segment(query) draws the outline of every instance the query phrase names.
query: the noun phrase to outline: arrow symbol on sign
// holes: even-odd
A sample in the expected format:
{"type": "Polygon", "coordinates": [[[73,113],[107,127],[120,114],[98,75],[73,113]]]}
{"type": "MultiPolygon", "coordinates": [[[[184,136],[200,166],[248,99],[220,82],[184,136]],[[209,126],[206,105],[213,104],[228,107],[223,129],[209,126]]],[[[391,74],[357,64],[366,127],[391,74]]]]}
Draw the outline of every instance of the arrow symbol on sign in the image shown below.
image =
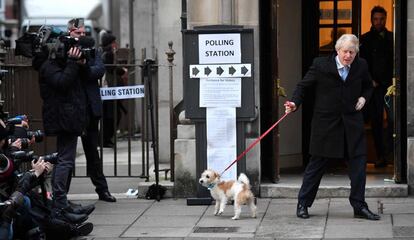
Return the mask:
{"type": "Polygon", "coordinates": [[[236,70],[232,65],[229,69],[229,74],[232,75],[236,72],[236,70]]]}
{"type": "Polygon", "coordinates": [[[197,67],[193,67],[192,69],[192,73],[195,77],[199,72],[199,71],[197,67]]]}
{"type": "Polygon", "coordinates": [[[212,71],[211,70],[209,67],[206,67],[204,70],[204,74],[208,76],[212,71]]]}
{"type": "Polygon", "coordinates": [[[248,68],[247,69],[244,65],[241,69],[241,73],[244,75],[247,75],[245,74],[249,71],[248,68]]]}
{"type": "Polygon", "coordinates": [[[224,71],[221,67],[222,66],[220,66],[218,67],[216,72],[218,73],[216,74],[220,76],[224,71]]]}

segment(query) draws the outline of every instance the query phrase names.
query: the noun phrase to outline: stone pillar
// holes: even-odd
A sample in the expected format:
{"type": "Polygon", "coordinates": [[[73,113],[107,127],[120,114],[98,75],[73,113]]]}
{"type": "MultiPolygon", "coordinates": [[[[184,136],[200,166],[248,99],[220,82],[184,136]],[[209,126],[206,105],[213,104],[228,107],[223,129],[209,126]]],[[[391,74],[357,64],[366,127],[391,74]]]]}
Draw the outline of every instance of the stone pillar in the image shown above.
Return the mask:
{"type": "Polygon", "coordinates": [[[195,125],[191,123],[189,119],[185,119],[185,113],[183,110],[179,117],[179,124],[177,127],[177,138],[174,145],[175,153],[175,157],[174,190],[174,197],[192,197],[196,196],[197,192],[197,188],[198,178],[196,175],[196,154],[195,131],[195,125]]]}

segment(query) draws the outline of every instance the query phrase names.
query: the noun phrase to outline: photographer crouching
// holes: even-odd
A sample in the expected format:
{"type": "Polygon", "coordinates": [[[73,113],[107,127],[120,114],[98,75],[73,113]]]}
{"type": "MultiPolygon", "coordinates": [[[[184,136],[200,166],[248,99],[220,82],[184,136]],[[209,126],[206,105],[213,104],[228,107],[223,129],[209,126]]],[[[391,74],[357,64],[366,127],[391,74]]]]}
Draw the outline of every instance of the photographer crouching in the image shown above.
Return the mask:
{"type": "Polygon", "coordinates": [[[46,174],[51,172],[58,159],[58,153],[54,153],[42,156],[33,155],[34,152],[29,150],[29,145],[41,141],[43,135],[40,130],[34,131],[29,131],[28,121],[24,114],[7,120],[7,127],[0,119],[0,239],[22,239],[40,240],[45,238],[50,239],[69,239],[73,237],[88,235],[93,229],[93,224],[89,222],[71,222],[62,220],[54,217],[50,209],[51,203],[46,194],[45,181],[46,174]],[[21,166],[25,163],[31,163],[31,170],[22,172],[21,166]]]}
{"type": "MultiPolygon", "coordinates": [[[[88,103],[85,86],[90,76],[96,74],[95,69],[91,68],[88,62],[92,56],[88,56],[90,52],[85,50],[91,42],[89,39],[76,39],[65,36],[58,41],[50,51],[48,59],[44,61],[39,70],[40,75],[39,82],[41,97],[43,101],[42,109],[44,130],[47,136],[56,136],[58,157],[57,163],[52,174],[53,206],[52,216],[56,218],[69,222],[82,222],[86,220],[88,215],[94,207],[71,206],[68,202],[67,197],[67,193],[70,183],[70,176],[72,172],[76,155],[77,139],[86,129],[88,122],[89,115],[88,110],[88,103]]],[[[72,24],[76,28],[84,27],[82,22],[74,20],[72,24]]]]}

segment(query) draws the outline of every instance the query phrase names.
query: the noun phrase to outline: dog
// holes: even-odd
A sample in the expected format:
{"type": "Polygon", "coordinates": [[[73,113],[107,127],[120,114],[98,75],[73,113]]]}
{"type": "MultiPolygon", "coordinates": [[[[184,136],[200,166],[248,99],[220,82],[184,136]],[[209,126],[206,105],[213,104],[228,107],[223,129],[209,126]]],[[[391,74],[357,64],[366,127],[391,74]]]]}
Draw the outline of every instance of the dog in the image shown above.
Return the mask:
{"type": "Polygon", "coordinates": [[[251,216],[256,219],[256,208],[254,196],[250,189],[250,182],[245,174],[241,173],[237,181],[233,180],[227,181],[220,181],[220,174],[212,170],[205,170],[202,174],[199,182],[202,186],[207,187],[210,191],[211,195],[215,200],[215,204],[214,215],[221,215],[223,212],[228,200],[234,200],[234,215],[231,219],[236,220],[240,218],[241,208],[241,204],[248,204],[251,210],[251,216]]]}

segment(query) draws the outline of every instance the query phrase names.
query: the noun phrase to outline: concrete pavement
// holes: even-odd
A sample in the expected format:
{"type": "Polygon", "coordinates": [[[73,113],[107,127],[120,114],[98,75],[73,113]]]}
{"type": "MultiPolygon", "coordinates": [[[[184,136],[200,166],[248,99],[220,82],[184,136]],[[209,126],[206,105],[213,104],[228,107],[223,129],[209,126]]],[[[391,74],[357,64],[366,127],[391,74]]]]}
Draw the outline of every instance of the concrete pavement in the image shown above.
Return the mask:
{"type": "MultiPolygon", "coordinates": [[[[213,216],[213,206],[186,206],[186,199],[175,199],[171,198],[163,199],[159,202],[152,200],[124,198],[120,194],[117,203],[108,203],[94,199],[88,200],[77,200],[81,204],[95,203],[96,209],[90,216],[88,221],[94,223],[94,230],[90,235],[79,239],[183,239],[187,240],[200,239],[337,239],[414,239],[414,198],[371,198],[367,199],[370,209],[378,213],[378,200],[382,203],[384,208],[381,221],[371,221],[353,218],[352,209],[347,198],[325,198],[317,199],[310,211],[311,219],[300,219],[295,216],[296,199],[289,199],[261,198],[257,199],[258,215],[255,219],[249,217],[248,207],[243,206],[241,220],[231,220],[233,212],[232,206],[228,206],[222,216],[213,216]]],[[[75,194],[69,197],[76,200],[77,195],[75,194]]]]}
{"type": "MultiPolygon", "coordinates": [[[[336,196],[341,196],[337,192],[344,192],[344,196],[349,195],[344,187],[349,185],[349,181],[346,176],[327,176],[322,180],[319,198],[309,210],[311,218],[306,220],[295,217],[297,191],[300,184],[300,176],[284,176],[285,185],[281,182],[276,190],[265,184],[262,188],[262,195],[274,197],[270,192],[290,191],[276,194],[284,197],[292,195],[292,198],[257,198],[258,216],[255,220],[250,218],[247,207],[243,206],[241,219],[236,221],[231,220],[233,212],[232,206],[228,206],[222,216],[213,216],[213,206],[186,206],[186,199],[173,199],[170,190],[166,195],[170,197],[159,201],[129,198],[124,193],[130,188],[139,189],[139,195],[143,196],[147,190],[143,186],[151,184],[138,177],[111,177],[107,178],[110,190],[119,200],[115,203],[109,203],[98,201],[93,186],[88,177],[73,178],[68,198],[83,204],[95,203],[96,207],[95,211],[89,216],[89,221],[94,224],[94,230],[89,236],[78,238],[87,240],[110,239],[183,239],[187,240],[204,239],[278,239],[351,239],[355,240],[370,239],[414,239],[414,197],[389,198],[381,196],[397,196],[389,193],[400,191],[402,196],[407,196],[406,186],[400,184],[396,187],[386,180],[390,176],[376,175],[370,175],[367,180],[367,195],[371,192],[372,198],[366,198],[372,212],[378,212],[378,201],[383,204],[383,212],[381,221],[371,221],[353,218],[353,212],[347,198],[333,198],[328,194],[320,194],[334,187],[336,196]],[[381,190],[379,194],[372,194],[379,185],[381,190]]],[[[110,177],[113,173],[113,157],[111,149],[104,149],[104,164],[105,174],[110,177]]],[[[126,144],[121,141],[118,162],[120,175],[126,175],[126,144]]],[[[139,143],[134,143],[134,163],[134,175],[139,175],[141,171],[139,143]]],[[[78,145],[77,166],[77,172],[80,176],[85,170],[85,161],[81,145],[78,145]]],[[[169,181],[164,181],[160,184],[171,189],[173,184],[169,181]]]]}

